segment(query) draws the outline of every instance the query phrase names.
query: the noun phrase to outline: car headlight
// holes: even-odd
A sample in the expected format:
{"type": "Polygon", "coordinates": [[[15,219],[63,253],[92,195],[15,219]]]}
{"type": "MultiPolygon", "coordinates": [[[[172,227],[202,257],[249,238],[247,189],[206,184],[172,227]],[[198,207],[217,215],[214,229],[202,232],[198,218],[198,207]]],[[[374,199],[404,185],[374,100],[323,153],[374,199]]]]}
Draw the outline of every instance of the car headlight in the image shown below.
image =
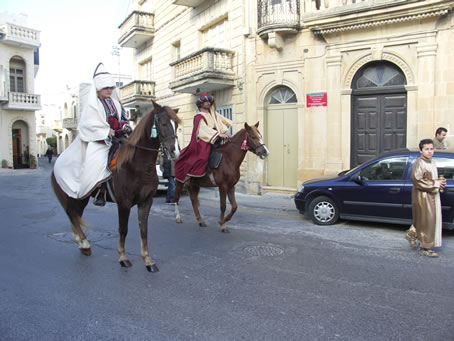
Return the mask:
{"type": "Polygon", "coordinates": [[[298,191],[299,192],[303,192],[304,188],[304,185],[301,185],[298,191]]]}

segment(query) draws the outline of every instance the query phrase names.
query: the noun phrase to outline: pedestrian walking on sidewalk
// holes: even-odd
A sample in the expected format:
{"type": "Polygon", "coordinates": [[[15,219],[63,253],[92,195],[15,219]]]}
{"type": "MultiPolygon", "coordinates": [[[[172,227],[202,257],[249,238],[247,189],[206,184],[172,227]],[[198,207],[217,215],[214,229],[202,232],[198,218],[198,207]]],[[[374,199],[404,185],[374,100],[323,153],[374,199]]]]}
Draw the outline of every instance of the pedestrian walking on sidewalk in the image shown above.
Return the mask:
{"type": "Polygon", "coordinates": [[[45,154],[47,156],[49,164],[50,163],[51,163],[53,155],[53,149],[49,146],[45,154]]]}

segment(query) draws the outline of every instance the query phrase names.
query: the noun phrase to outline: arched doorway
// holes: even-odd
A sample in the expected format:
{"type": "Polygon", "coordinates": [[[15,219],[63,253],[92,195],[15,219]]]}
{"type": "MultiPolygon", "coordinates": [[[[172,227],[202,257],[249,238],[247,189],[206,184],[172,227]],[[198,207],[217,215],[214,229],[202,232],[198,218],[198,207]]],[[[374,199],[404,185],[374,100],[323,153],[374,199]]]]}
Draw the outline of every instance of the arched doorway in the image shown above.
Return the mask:
{"type": "Polygon", "coordinates": [[[297,98],[294,92],[290,88],[283,86],[272,89],[266,99],[266,124],[265,128],[266,134],[266,143],[270,151],[267,161],[266,179],[265,182],[267,186],[289,188],[293,189],[296,188],[297,180],[298,156],[298,133],[297,98]]]}
{"type": "Polygon", "coordinates": [[[358,165],[383,152],[406,147],[407,110],[407,94],[405,89],[406,79],[402,71],[392,63],[384,61],[368,63],[358,71],[353,79],[352,86],[351,145],[351,167],[358,165]]]}
{"type": "Polygon", "coordinates": [[[13,123],[12,128],[12,136],[13,158],[13,166],[15,169],[24,168],[28,168],[29,154],[29,140],[28,127],[27,123],[21,120],[18,120],[13,123]]]}

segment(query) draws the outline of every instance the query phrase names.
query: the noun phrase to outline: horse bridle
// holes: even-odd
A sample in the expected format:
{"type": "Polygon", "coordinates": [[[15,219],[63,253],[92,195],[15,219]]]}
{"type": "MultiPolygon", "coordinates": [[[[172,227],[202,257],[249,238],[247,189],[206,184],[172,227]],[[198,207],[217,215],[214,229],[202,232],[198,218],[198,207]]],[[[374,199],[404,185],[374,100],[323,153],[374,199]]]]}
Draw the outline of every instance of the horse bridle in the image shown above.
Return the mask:
{"type": "MultiPolygon", "coordinates": [[[[176,140],[177,136],[176,134],[175,134],[168,136],[162,139],[160,138],[160,134],[159,129],[157,123],[159,119],[159,115],[160,116],[167,113],[163,111],[163,112],[155,114],[154,117],[154,126],[156,126],[157,136],[160,140],[161,143],[169,139],[175,138],[176,140]]],[[[176,126],[175,128],[175,133],[176,131],[176,126]]]]}
{"type": "MultiPolygon", "coordinates": [[[[258,146],[250,147],[248,145],[246,150],[250,150],[253,153],[258,156],[257,151],[257,149],[266,145],[264,143],[260,144],[256,145],[258,146]]],[[[244,140],[248,140],[250,135],[249,134],[246,130],[246,135],[244,140]]],[[[232,144],[239,146],[235,143],[232,140],[230,136],[228,139],[232,144]]],[[[242,144],[240,145],[240,148],[242,148],[242,144]]]]}
{"type": "MultiPolygon", "coordinates": [[[[257,148],[258,150],[261,146],[262,147],[266,145],[264,143],[260,143],[262,144],[259,144],[253,147],[249,147],[248,145],[248,149],[252,151],[251,152],[258,156],[257,152],[257,148]]],[[[249,140],[249,136],[250,137],[248,132],[246,132],[245,140],[249,140]]],[[[261,139],[261,136],[260,137],[261,139]]]]}
{"type": "MultiPolygon", "coordinates": [[[[163,145],[162,143],[168,139],[177,138],[176,134],[171,135],[161,139],[158,126],[157,123],[160,115],[166,114],[167,113],[163,111],[154,115],[154,120],[150,135],[149,137],[150,139],[155,138],[159,138],[160,144],[160,145],[159,149],[150,148],[142,146],[135,144],[130,144],[128,141],[127,143],[136,148],[149,151],[159,152],[164,153],[166,149],[163,145]],[[156,136],[153,136],[153,129],[156,129],[156,136]]],[[[175,130],[176,132],[176,128],[175,126],[175,130]]]]}

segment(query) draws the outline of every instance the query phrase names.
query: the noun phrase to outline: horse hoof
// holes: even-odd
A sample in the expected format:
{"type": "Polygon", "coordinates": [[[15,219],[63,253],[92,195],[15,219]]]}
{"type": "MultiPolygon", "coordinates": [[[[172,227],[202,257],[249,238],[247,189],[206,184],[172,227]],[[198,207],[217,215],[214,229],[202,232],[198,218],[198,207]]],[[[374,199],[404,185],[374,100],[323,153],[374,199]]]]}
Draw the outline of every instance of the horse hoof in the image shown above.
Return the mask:
{"type": "Polygon", "coordinates": [[[182,223],[182,219],[181,218],[177,218],[179,219],[176,219],[176,223],[182,223]]]}
{"type": "Polygon", "coordinates": [[[199,225],[201,227],[207,227],[206,223],[204,222],[200,222],[199,225]]]}
{"type": "Polygon", "coordinates": [[[128,260],[124,261],[120,261],[121,268],[122,267],[131,267],[132,265],[132,263],[128,260]]]}
{"type": "Polygon", "coordinates": [[[222,228],[221,231],[223,233],[230,233],[230,230],[226,227],[224,228],[222,228]]]}
{"type": "Polygon", "coordinates": [[[81,253],[87,256],[91,256],[91,248],[80,248],[81,253]]]}
{"type": "Polygon", "coordinates": [[[147,270],[150,272],[155,273],[153,272],[158,272],[159,270],[156,264],[151,264],[153,265],[146,265],[147,270]]]}

